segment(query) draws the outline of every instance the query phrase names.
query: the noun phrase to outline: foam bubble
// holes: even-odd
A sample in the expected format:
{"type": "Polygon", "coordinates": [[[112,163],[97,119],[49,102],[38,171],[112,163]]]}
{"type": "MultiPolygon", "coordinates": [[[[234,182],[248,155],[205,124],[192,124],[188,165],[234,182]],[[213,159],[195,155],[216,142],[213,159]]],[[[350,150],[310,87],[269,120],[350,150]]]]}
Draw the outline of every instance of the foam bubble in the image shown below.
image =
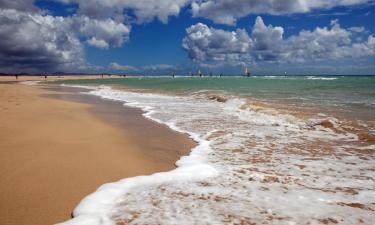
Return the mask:
{"type": "Polygon", "coordinates": [[[143,109],[145,117],[167,125],[172,129],[189,134],[199,144],[191,153],[176,162],[177,169],[167,172],[121,180],[110,184],[105,184],[92,194],[83,199],[74,211],[74,219],[64,224],[99,224],[121,223],[132,224],[217,224],[254,223],[279,224],[318,224],[332,221],[342,224],[371,223],[374,219],[373,211],[375,176],[373,166],[375,162],[374,155],[365,153],[374,146],[360,143],[354,134],[341,129],[340,122],[335,118],[327,116],[330,126],[314,119],[306,120],[291,115],[252,107],[242,98],[229,98],[224,102],[211,100],[198,94],[186,97],[115,90],[107,86],[90,87],[89,94],[121,102],[128,106],[143,109]]]}
{"type": "Polygon", "coordinates": [[[307,77],[307,79],[314,80],[335,80],[338,78],[332,77],[318,77],[311,76],[307,77]]]}
{"type": "Polygon", "coordinates": [[[22,81],[19,83],[26,85],[37,85],[42,81],[22,81]]]}

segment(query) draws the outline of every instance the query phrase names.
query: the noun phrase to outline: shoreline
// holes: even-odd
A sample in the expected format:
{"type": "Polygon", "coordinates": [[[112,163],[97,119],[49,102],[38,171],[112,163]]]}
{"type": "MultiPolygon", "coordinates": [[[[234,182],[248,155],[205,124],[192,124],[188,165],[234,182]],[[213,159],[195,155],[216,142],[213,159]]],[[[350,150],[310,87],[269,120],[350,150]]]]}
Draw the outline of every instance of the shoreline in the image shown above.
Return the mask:
{"type": "Polygon", "coordinates": [[[119,180],[124,178],[170,170],[175,168],[174,163],[183,155],[188,153],[195,144],[187,135],[178,133],[165,126],[158,124],[143,117],[140,110],[125,107],[120,103],[100,99],[94,96],[86,96],[75,93],[68,89],[49,85],[42,87],[16,84],[0,84],[3,117],[0,121],[1,172],[0,198],[1,206],[0,224],[48,224],[61,222],[70,219],[70,214],[78,203],[86,196],[92,193],[102,184],[119,180]]]}
{"type": "Polygon", "coordinates": [[[261,223],[265,221],[292,223],[324,223],[324,221],[343,221],[344,225],[350,221],[360,221],[365,224],[372,220],[373,202],[369,191],[373,190],[371,179],[373,158],[370,145],[360,142],[352,131],[341,133],[338,120],[324,115],[327,122],[322,121],[311,128],[309,121],[286,114],[267,113],[255,110],[249,111],[240,104],[227,104],[215,99],[207,98],[182,98],[155,93],[147,94],[113,89],[104,85],[92,91],[93,95],[129,103],[129,105],[144,109],[148,118],[168,125],[173,129],[189,133],[191,137],[199,143],[198,147],[192,150],[191,154],[177,162],[178,168],[170,172],[134,179],[128,179],[107,185],[84,200],[74,212],[77,218],[68,224],[81,224],[87,221],[91,224],[102,224],[101,221],[112,220],[120,224],[173,223],[178,217],[190,224],[202,223],[202,218],[209,218],[210,223],[220,224],[261,223]],[[117,199],[118,204],[108,206],[106,199],[117,199]],[[289,206],[283,207],[288,199],[296,199],[289,206]],[[199,170],[178,173],[198,166],[199,170]],[[219,172],[212,176],[211,167],[219,172]],[[364,176],[357,176],[358,171],[363,172],[364,176]],[[296,213],[295,208],[302,209],[296,213]]]}

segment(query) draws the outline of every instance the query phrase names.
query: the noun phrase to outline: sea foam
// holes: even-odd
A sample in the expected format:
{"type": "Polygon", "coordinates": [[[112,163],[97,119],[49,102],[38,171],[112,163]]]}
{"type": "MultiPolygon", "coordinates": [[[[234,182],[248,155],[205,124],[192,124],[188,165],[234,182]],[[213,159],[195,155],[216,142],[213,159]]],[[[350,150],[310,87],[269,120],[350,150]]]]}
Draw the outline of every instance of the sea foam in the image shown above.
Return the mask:
{"type": "Polygon", "coordinates": [[[306,120],[291,115],[260,110],[249,105],[241,98],[231,97],[221,102],[209,97],[203,98],[194,94],[186,97],[118,90],[105,86],[79,87],[90,89],[88,93],[106,99],[123,102],[127,106],[143,109],[145,117],[164,124],[177,131],[189,134],[199,145],[188,155],[176,162],[177,169],[167,172],[125,179],[101,186],[97,191],[83,199],[74,211],[75,218],[63,224],[172,224],[322,224],[330,223],[349,224],[361,223],[370,225],[374,221],[375,183],[373,166],[375,162],[374,154],[365,153],[374,146],[359,142],[356,134],[340,129],[340,123],[337,119],[328,117],[332,127],[325,127],[313,118],[306,120]]]}
{"type": "Polygon", "coordinates": [[[26,85],[32,85],[30,86],[34,85],[37,85],[41,83],[41,81],[22,81],[19,83],[26,85]]]}
{"type": "MultiPolygon", "coordinates": [[[[77,224],[82,225],[109,225],[114,224],[111,214],[118,200],[127,193],[140,187],[166,183],[170,182],[187,181],[191,182],[204,180],[206,178],[215,176],[219,173],[213,166],[209,165],[205,162],[205,155],[211,153],[210,142],[206,140],[198,134],[183,130],[179,128],[172,122],[167,122],[163,124],[166,124],[172,129],[182,133],[187,133],[192,139],[198,143],[196,147],[192,149],[188,156],[184,156],[176,162],[177,169],[167,172],[156,173],[149,176],[139,176],[125,179],[112,183],[108,183],[101,186],[93,193],[83,199],[75,209],[73,213],[74,218],[63,223],[58,223],[61,225],[73,225],[77,224]]],[[[103,98],[118,101],[124,101],[121,96],[126,93],[117,93],[110,88],[102,86],[98,89],[96,87],[79,85],[71,85],[72,87],[83,88],[91,90],[90,94],[97,95],[103,98]]],[[[151,119],[159,123],[163,123],[161,120],[151,117],[155,113],[150,106],[144,106],[135,101],[132,102],[127,102],[125,105],[132,107],[137,107],[143,109],[145,113],[143,115],[147,118],[151,119]]],[[[153,96],[146,94],[144,96],[153,96]]]]}

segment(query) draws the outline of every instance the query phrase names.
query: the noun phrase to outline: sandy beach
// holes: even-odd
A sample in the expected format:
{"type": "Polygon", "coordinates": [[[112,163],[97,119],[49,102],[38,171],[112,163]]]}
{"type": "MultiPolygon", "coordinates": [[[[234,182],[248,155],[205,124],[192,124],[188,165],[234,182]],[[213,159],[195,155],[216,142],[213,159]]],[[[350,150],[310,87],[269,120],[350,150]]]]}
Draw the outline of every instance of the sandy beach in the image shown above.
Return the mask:
{"type": "Polygon", "coordinates": [[[185,135],[174,132],[166,127],[155,123],[142,117],[140,110],[125,108],[119,103],[104,101],[94,97],[80,97],[69,90],[50,89],[13,83],[1,83],[0,88],[0,203],[0,225],[19,225],[23,224],[36,225],[52,224],[69,219],[72,211],[82,198],[94,191],[102,184],[133,176],[149,174],[174,168],[174,162],[182,155],[186,153],[196,144],[185,135]]]}
{"type": "Polygon", "coordinates": [[[98,0],[43,0],[0,0],[0,225],[328,225],[375,225],[375,24],[375,0],[293,0],[287,1],[265,0],[98,0]]]}

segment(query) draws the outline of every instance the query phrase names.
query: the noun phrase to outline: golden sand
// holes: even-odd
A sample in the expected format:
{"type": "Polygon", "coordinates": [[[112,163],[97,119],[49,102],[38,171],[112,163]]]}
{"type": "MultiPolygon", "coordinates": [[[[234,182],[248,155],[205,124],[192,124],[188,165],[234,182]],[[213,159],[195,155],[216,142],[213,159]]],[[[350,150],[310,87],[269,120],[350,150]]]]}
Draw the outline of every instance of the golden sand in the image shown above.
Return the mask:
{"type": "MultiPolygon", "coordinates": [[[[94,105],[80,102],[75,102],[44,97],[44,95],[56,93],[33,86],[29,86],[17,84],[0,84],[0,221],[0,225],[38,225],[51,224],[69,219],[72,211],[82,198],[94,191],[102,184],[126,177],[148,174],[173,169],[173,164],[182,154],[174,149],[183,149],[185,154],[195,144],[184,135],[175,133],[167,128],[142,118],[138,115],[140,126],[135,131],[148,130],[143,133],[144,137],[136,139],[132,127],[137,125],[137,121],[131,121],[128,127],[115,126],[101,117],[95,114],[94,105]],[[168,152],[168,157],[162,157],[161,152],[168,152]],[[160,129],[154,133],[151,129],[160,129]]],[[[126,117],[121,118],[126,121],[126,117]]]]}

